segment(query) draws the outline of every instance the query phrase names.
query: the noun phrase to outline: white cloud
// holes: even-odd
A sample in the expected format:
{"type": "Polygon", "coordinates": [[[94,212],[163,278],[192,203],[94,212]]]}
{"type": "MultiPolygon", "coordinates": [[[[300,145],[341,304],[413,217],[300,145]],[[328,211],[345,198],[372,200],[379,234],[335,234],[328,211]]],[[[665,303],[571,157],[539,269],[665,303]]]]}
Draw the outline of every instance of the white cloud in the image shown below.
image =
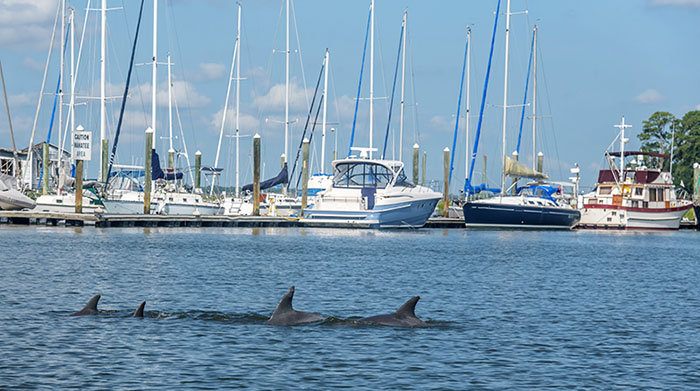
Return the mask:
{"type": "Polygon", "coordinates": [[[44,70],[45,64],[41,62],[30,57],[26,57],[23,61],[23,65],[30,69],[38,72],[42,72],[44,70]]]}
{"type": "Polygon", "coordinates": [[[635,97],[634,99],[637,103],[644,104],[654,104],[661,103],[667,99],[662,95],[655,89],[648,89],[643,92],[635,97]]]}
{"type": "MultiPolygon", "coordinates": [[[[203,107],[211,104],[211,99],[199,92],[193,83],[177,80],[173,82],[172,92],[173,96],[173,105],[177,104],[179,108],[190,107],[203,107]]],[[[152,87],[151,83],[143,83],[139,85],[130,85],[127,107],[147,107],[150,111],[152,96],[152,87]]],[[[165,81],[158,84],[156,98],[158,107],[168,107],[168,85],[165,81]]],[[[106,95],[109,97],[119,97],[123,96],[124,85],[119,83],[106,83],[106,95]]],[[[93,86],[90,96],[95,97],[99,97],[99,83],[95,82],[93,86]]]]}
{"type": "Polygon", "coordinates": [[[651,5],[664,6],[671,6],[692,7],[700,7],[700,0],[651,0],[651,5]]]}
{"type": "MultiPolygon", "coordinates": [[[[255,97],[253,103],[260,111],[272,111],[283,110],[285,106],[286,90],[284,84],[277,84],[272,86],[266,94],[261,96],[255,97]]],[[[303,112],[308,110],[307,101],[307,96],[309,101],[313,95],[313,91],[309,89],[305,89],[298,85],[297,81],[290,81],[289,104],[290,110],[303,112]]]]}
{"type": "MultiPolygon", "coordinates": [[[[195,86],[191,83],[183,81],[173,81],[172,92],[173,100],[173,104],[177,103],[178,107],[203,107],[211,103],[211,99],[198,92],[195,86]]],[[[168,106],[168,94],[167,81],[158,86],[157,99],[158,106],[168,106]]],[[[149,87],[149,95],[150,93],[150,85],[149,87]]]]}
{"type": "Polygon", "coordinates": [[[198,81],[211,81],[219,79],[226,75],[227,69],[224,65],[216,63],[200,63],[199,66],[200,70],[199,74],[195,75],[194,79],[198,81]]]}
{"type": "MultiPolygon", "coordinates": [[[[260,120],[254,116],[246,113],[241,113],[239,118],[240,126],[239,130],[241,135],[248,134],[253,134],[260,131],[260,120]]],[[[235,130],[235,108],[229,107],[227,111],[225,129],[226,134],[232,134],[235,130]]],[[[223,107],[213,115],[210,124],[210,128],[216,131],[217,135],[220,131],[223,111],[223,107]]]]}
{"type": "Polygon", "coordinates": [[[36,103],[37,96],[29,93],[21,93],[19,94],[9,95],[8,100],[9,100],[10,110],[12,110],[17,107],[28,106],[35,105],[36,103]]]}
{"type": "Polygon", "coordinates": [[[57,1],[52,0],[0,0],[0,41],[0,46],[21,49],[34,49],[47,46],[51,33],[50,28],[55,14],[57,1]]]}
{"type": "Polygon", "coordinates": [[[444,117],[439,115],[434,115],[436,116],[431,117],[430,121],[431,131],[437,131],[442,132],[446,131],[450,132],[454,130],[454,118],[448,119],[444,117]]]}

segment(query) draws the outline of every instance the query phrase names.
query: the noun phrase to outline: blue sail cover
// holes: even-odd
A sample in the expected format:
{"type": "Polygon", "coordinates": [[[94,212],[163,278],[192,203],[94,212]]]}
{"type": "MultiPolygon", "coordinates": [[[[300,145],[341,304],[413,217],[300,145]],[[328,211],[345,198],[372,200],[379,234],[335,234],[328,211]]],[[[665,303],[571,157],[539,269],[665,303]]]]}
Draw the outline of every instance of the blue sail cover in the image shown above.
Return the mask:
{"type": "Polygon", "coordinates": [[[167,173],[162,170],[160,165],[159,156],[154,148],[152,151],[152,180],[162,179],[169,180],[180,179],[184,176],[182,172],[171,173],[167,173]]]}
{"type": "MultiPolygon", "coordinates": [[[[275,177],[267,180],[260,183],[260,190],[264,190],[280,184],[288,184],[288,170],[286,162],[279,174],[275,177]]],[[[253,191],[253,184],[248,184],[242,187],[242,191],[253,191]]]]}

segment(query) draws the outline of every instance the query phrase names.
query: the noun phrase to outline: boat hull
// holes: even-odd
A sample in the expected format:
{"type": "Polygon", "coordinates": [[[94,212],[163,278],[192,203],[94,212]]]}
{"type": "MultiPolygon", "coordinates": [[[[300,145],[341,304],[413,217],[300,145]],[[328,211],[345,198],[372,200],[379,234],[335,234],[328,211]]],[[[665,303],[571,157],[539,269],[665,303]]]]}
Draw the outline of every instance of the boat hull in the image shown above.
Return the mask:
{"type": "Polygon", "coordinates": [[[482,202],[466,202],[463,209],[466,227],[477,228],[535,229],[572,229],[578,222],[581,215],[579,211],[574,209],[517,205],[482,202]]]}
{"type": "Polygon", "coordinates": [[[387,205],[379,205],[370,210],[347,211],[333,210],[326,211],[322,210],[306,209],[304,212],[305,218],[300,221],[305,225],[310,226],[361,228],[419,228],[424,225],[433,212],[439,200],[435,199],[422,199],[413,201],[387,205]]]}
{"type": "Polygon", "coordinates": [[[611,205],[597,205],[585,204],[583,210],[582,217],[578,227],[588,229],[654,230],[677,230],[680,226],[680,220],[693,205],[689,203],[686,205],[670,208],[633,208],[611,205]]]}

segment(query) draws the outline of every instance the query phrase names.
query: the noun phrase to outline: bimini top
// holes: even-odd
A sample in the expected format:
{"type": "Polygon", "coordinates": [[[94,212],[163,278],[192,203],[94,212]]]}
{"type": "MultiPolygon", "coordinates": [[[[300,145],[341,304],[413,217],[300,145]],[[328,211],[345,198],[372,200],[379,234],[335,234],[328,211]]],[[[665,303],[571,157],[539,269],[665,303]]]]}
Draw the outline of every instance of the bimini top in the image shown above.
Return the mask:
{"type": "Polygon", "coordinates": [[[403,169],[404,165],[401,161],[385,160],[350,157],[346,159],[335,160],[331,163],[334,169],[333,187],[358,188],[372,187],[377,188],[384,188],[388,185],[414,186],[408,180],[403,169]]]}

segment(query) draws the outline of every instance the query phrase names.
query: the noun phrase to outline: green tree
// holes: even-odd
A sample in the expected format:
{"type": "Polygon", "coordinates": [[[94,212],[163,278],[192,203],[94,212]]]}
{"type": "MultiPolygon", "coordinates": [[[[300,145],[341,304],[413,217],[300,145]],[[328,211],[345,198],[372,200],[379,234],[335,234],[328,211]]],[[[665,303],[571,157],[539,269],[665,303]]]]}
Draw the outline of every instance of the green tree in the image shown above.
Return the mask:
{"type": "Polygon", "coordinates": [[[692,190],[693,172],[693,164],[700,161],[700,110],[694,110],[686,113],[680,121],[680,125],[676,135],[676,148],[674,152],[674,168],[673,172],[675,184],[679,186],[682,182],[684,188],[690,192],[692,190]]]}
{"type": "MultiPolygon", "coordinates": [[[[641,142],[641,151],[646,152],[665,154],[670,151],[671,146],[673,129],[678,130],[680,122],[677,118],[670,113],[666,112],[657,111],[647,120],[643,121],[642,132],[637,136],[641,142]]],[[[668,171],[670,163],[667,159],[644,156],[644,164],[649,167],[658,167],[668,171]]]]}

